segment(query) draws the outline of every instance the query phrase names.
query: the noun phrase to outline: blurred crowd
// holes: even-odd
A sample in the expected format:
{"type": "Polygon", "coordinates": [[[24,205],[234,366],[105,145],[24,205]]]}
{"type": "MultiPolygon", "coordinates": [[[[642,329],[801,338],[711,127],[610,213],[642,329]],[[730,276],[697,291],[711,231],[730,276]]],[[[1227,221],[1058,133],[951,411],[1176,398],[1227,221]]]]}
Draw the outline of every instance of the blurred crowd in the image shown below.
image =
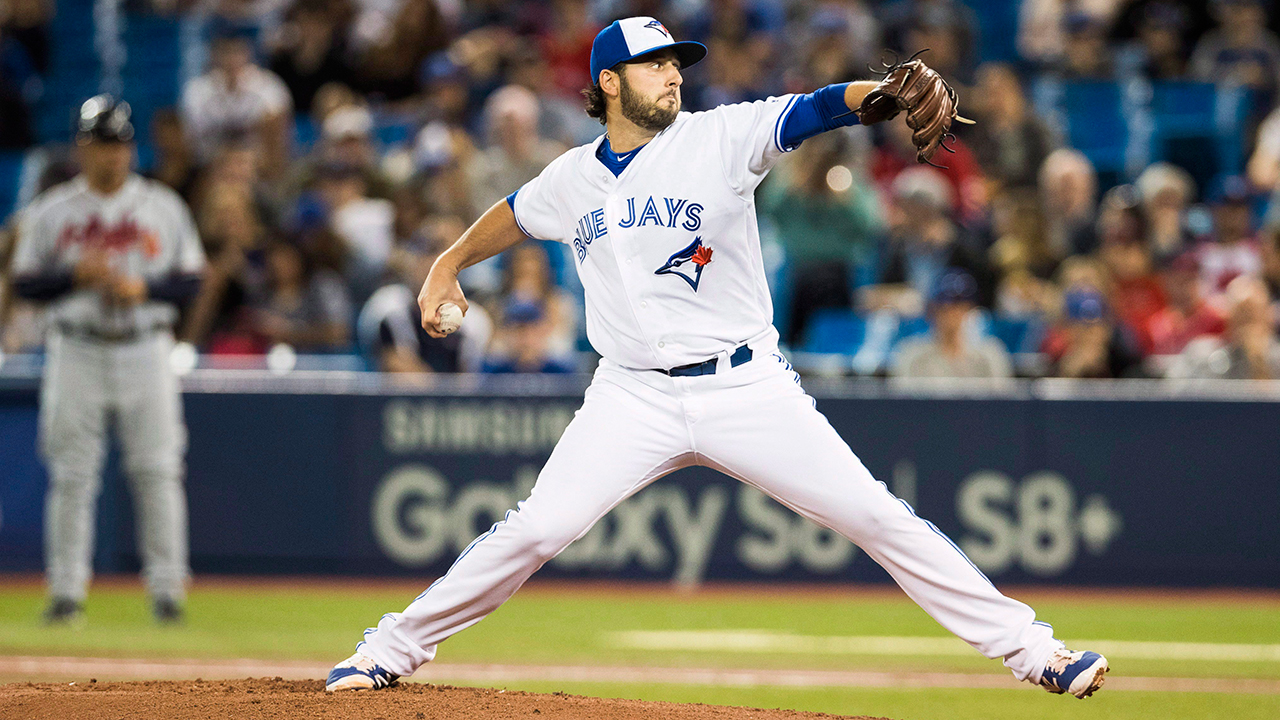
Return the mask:
{"type": "MultiPolygon", "coordinates": [[[[685,73],[684,108],[694,111],[867,77],[889,48],[905,56],[917,50],[958,88],[963,113],[974,118],[936,168],[918,165],[905,123],[851,128],[810,139],[781,161],[757,196],[784,343],[799,354],[811,349],[820,319],[850,313],[866,323],[850,353],[862,352],[891,324],[881,356],[851,369],[895,376],[1280,377],[1275,302],[1280,286],[1280,12],[1261,0],[1021,0],[1014,63],[982,62],[983,29],[973,8],[956,0],[529,0],[149,0],[124,7],[179,18],[203,37],[204,71],[184,80],[177,106],[154,113],[145,129],[148,162],[139,171],[178,190],[192,209],[211,265],[200,295],[184,312],[179,335],[207,354],[261,354],[283,342],[301,353],[358,353],[386,372],[567,372],[589,369],[580,287],[565,246],[532,240],[462,274],[471,309],[460,333],[439,341],[420,328],[415,295],[432,263],[481,213],[529,180],[563,150],[596,138],[602,128],[581,111],[592,39],[613,17],[658,16],[677,38],[699,40],[710,48],[707,61],[685,73]],[[1036,111],[1029,89],[1037,79],[1120,79],[1139,76],[1154,80],[1199,80],[1249,89],[1251,106],[1243,165],[1198,183],[1184,167],[1157,161],[1127,183],[1105,187],[1088,156],[1066,145],[1061,128],[1036,111]],[[996,327],[1017,328],[1016,339],[997,335],[996,327]]],[[[51,54],[44,28],[55,10],[49,0],[6,0],[0,22],[0,144],[31,146],[30,109],[51,54]]],[[[40,345],[39,309],[0,299],[0,349],[28,351],[40,345]]],[[[50,162],[42,184],[64,180],[73,169],[50,162]]]]}

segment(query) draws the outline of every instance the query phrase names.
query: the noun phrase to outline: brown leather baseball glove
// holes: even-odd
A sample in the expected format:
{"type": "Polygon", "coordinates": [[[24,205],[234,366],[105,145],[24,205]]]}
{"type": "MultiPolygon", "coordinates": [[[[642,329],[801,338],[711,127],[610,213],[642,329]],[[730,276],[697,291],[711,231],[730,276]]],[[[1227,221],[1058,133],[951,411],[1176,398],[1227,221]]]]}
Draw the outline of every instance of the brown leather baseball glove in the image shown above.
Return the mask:
{"type": "Polygon", "coordinates": [[[916,58],[925,50],[904,61],[891,64],[885,63],[884,77],[876,87],[866,95],[857,111],[861,124],[869,125],[894,118],[902,111],[906,111],[906,122],[913,131],[913,144],[917,147],[917,162],[933,165],[931,159],[939,147],[949,152],[954,152],[943,143],[955,137],[949,132],[954,120],[972,125],[972,121],[958,115],[958,103],[955,91],[938,73],[916,58]]]}

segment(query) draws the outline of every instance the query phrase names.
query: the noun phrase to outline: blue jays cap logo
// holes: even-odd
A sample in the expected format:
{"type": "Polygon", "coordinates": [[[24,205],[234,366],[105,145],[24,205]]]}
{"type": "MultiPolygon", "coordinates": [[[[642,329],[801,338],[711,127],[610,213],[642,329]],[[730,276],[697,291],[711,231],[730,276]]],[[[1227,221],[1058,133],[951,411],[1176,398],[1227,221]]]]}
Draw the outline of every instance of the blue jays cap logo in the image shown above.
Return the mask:
{"type": "Polygon", "coordinates": [[[671,34],[662,23],[655,19],[653,19],[644,25],[645,28],[650,28],[658,30],[666,36],[670,38],[671,34]]]}
{"type": "Polygon", "coordinates": [[[688,246],[672,255],[662,267],[655,271],[655,275],[675,275],[686,281],[695,292],[697,291],[703,269],[711,260],[713,253],[712,249],[703,245],[699,235],[688,246]],[[681,266],[688,262],[692,262],[694,267],[692,276],[680,270],[681,266]]]}

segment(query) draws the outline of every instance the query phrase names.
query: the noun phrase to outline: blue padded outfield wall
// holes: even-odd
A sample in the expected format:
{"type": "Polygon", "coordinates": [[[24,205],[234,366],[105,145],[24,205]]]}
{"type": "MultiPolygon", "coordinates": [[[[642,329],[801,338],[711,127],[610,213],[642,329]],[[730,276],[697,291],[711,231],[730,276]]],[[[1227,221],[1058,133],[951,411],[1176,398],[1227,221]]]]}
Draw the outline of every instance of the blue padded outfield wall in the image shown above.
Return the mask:
{"type": "MultiPolygon", "coordinates": [[[[1022,583],[1280,586],[1280,442],[1280,402],[1238,397],[1157,400],[1104,387],[1085,397],[1040,383],[969,397],[898,392],[875,385],[814,387],[819,407],[875,475],[956,541],[993,580],[1022,583]]],[[[265,380],[252,391],[230,391],[196,377],[187,382],[186,409],[191,432],[188,480],[195,572],[394,574],[430,579],[444,572],[456,554],[525,496],[581,398],[581,384],[539,386],[534,395],[505,393],[495,386],[415,388],[362,380],[331,393],[314,392],[334,384],[317,380],[311,387],[265,380]]],[[[683,582],[724,579],[885,581],[885,573],[848,542],[801,520],[757,492],[700,467],[670,475],[615,509],[600,525],[541,571],[545,576],[667,579],[683,582]]],[[[36,393],[31,383],[0,392],[0,570],[39,570],[43,470],[34,456],[36,393]]],[[[124,482],[113,468],[102,500],[97,562],[99,570],[136,569],[124,482]]]]}

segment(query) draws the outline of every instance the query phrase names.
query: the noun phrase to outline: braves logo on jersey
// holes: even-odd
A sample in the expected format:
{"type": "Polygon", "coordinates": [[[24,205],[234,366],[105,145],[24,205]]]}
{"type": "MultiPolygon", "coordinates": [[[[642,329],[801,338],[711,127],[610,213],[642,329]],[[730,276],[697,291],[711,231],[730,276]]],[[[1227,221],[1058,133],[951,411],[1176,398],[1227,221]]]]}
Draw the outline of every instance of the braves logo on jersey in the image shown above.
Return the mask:
{"type": "Polygon", "coordinates": [[[686,281],[693,290],[697,292],[703,270],[711,261],[713,250],[703,245],[701,236],[697,236],[687,247],[670,256],[664,265],[655,271],[655,275],[674,275],[686,281]],[[692,276],[679,269],[688,262],[692,262],[694,266],[692,276]]]}
{"type": "Polygon", "coordinates": [[[160,254],[160,240],[153,231],[140,226],[138,222],[129,216],[122,217],[116,224],[109,224],[97,215],[93,215],[83,224],[73,223],[66,225],[58,236],[57,242],[59,249],[79,245],[117,252],[126,251],[136,246],[140,246],[145,256],[153,258],[160,254]]]}

